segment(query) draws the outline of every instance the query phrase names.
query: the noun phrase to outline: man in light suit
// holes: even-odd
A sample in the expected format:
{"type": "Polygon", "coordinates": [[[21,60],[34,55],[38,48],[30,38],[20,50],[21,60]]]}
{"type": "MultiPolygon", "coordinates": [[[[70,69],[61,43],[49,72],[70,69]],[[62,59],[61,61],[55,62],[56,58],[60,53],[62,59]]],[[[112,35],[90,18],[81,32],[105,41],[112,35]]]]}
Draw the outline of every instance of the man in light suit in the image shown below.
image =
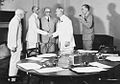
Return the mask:
{"type": "Polygon", "coordinates": [[[75,43],[73,33],[73,28],[71,20],[64,14],[64,9],[62,7],[58,7],[56,10],[56,15],[59,19],[59,21],[57,23],[56,30],[57,28],[56,33],[55,31],[52,35],[52,37],[57,37],[58,35],[59,41],[59,46],[60,52],[64,54],[67,53],[72,53],[74,49],[75,45],[75,43]]]}
{"type": "MultiPolygon", "coordinates": [[[[53,33],[55,30],[55,25],[57,21],[57,19],[51,16],[51,9],[47,7],[45,8],[44,9],[44,15],[41,19],[41,23],[42,27],[43,30],[49,33],[53,33]]],[[[51,39],[50,37],[42,35],[41,38],[41,40],[43,44],[41,46],[41,53],[54,52],[55,50],[55,46],[54,42],[55,44],[55,39],[51,39]]]]}
{"type": "Polygon", "coordinates": [[[80,16],[80,21],[82,24],[82,30],[83,28],[82,35],[83,45],[83,49],[90,50],[92,49],[92,46],[94,38],[94,20],[93,16],[90,11],[90,6],[86,4],[82,5],[82,10],[81,8],[82,14],[80,16]]]}
{"type": "Polygon", "coordinates": [[[45,31],[40,30],[40,22],[38,17],[39,9],[37,6],[33,6],[32,8],[32,12],[33,12],[31,16],[29,17],[28,26],[27,39],[26,37],[27,43],[27,49],[36,48],[37,43],[41,41],[40,40],[39,34],[45,35],[49,34],[45,31]]]}
{"type": "MultiPolygon", "coordinates": [[[[24,11],[22,9],[18,9],[15,11],[15,15],[11,20],[9,24],[8,37],[8,45],[7,43],[9,50],[10,48],[11,54],[10,62],[9,71],[9,76],[16,76],[18,71],[17,66],[16,68],[16,63],[20,60],[21,50],[22,50],[21,37],[22,26],[21,23],[21,19],[24,18],[24,11]]],[[[12,79],[11,81],[15,81],[17,79],[13,78],[12,79]]]]}

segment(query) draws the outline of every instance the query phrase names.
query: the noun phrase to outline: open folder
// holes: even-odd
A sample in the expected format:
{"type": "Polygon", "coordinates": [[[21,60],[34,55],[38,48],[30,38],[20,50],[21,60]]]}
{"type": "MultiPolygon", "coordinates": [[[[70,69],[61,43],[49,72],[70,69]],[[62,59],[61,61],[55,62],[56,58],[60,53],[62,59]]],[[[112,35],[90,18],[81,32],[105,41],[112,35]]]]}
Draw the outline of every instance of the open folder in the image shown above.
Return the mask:
{"type": "Polygon", "coordinates": [[[16,65],[26,70],[29,70],[34,69],[32,70],[36,69],[40,69],[42,66],[36,63],[20,63],[16,65]]]}

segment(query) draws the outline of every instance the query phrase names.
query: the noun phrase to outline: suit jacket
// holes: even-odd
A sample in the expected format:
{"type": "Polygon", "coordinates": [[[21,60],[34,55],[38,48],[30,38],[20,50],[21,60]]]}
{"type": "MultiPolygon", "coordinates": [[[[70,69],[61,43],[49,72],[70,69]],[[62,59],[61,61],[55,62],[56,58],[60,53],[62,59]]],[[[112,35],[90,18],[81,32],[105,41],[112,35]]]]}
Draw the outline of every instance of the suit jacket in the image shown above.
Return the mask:
{"type": "Polygon", "coordinates": [[[58,21],[57,25],[57,29],[55,33],[53,33],[53,37],[57,37],[58,36],[59,37],[60,49],[61,51],[65,49],[74,48],[75,44],[73,33],[73,28],[71,20],[67,17],[68,16],[63,15],[60,17],[60,21],[58,21]],[[66,47],[65,44],[65,42],[70,42],[70,45],[66,47]]]}
{"type": "Polygon", "coordinates": [[[21,24],[21,20],[16,14],[11,20],[9,24],[8,36],[7,40],[8,38],[7,42],[8,40],[8,44],[7,44],[9,49],[12,49],[14,47],[15,48],[16,46],[17,50],[21,50],[20,51],[22,50],[21,37],[22,28],[21,24]]]}
{"type": "Polygon", "coordinates": [[[92,15],[90,14],[84,18],[84,21],[82,21],[82,28],[83,26],[82,30],[83,28],[82,35],[83,33],[82,39],[85,40],[93,40],[94,38],[94,19],[92,15]]]}
{"type": "MultiPolygon", "coordinates": [[[[46,16],[43,16],[41,19],[42,30],[46,31],[50,33],[53,33],[55,30],[55,25],[57,20],[55,18],[51,17],[49,17],[49,22],[48,19],[46,16]]],[[[49,41],[49,37],[47,36],[42,35],[42,41],[43,43],[47,43],[49,41]]]]}
{"type": "MultiPolygon", "coordinates": [[[[30,17],[28,21],[28,27],[27,38],[26,39],[29,44],[29,42],[35,44],[40,41],[39,33],[40,34],[46,35],[47,33],[47,32],[40,30],[40,22],[37,14],[33,13],[30,17]]],[[[30,48],[30,45],[29,46],[30,48]]]]}

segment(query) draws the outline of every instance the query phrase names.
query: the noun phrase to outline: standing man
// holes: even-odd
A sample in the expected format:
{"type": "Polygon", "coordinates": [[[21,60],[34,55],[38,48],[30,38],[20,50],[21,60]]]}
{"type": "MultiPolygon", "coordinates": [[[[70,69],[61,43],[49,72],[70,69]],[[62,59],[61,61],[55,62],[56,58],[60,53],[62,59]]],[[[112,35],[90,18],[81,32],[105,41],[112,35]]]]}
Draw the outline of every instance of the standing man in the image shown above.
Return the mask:
{"type": "MultiPolygon", "coordinates": [[[[57,20],[55,19],[57,18],[53,18],[51,15],[51,9],[47,7],[44,9],[44,15],[41,19],[42,29],[47,32],[49,33],[53,33],[55,30],[55,25],[57,20]]],[[[41,46],[41,53],[54,52],[55,50],[55,46],[54,42],[55,44],[55,39],[51,39],[50,37],[42,35],[42,38],[41,39],[43,44],[41,46]]]]}
{"type": "Polygon", "coordinates": [[[32,8],[32,12],[33,12],[31,16],[29,17],[28,26],[27,39],[26,38],[27,42],[27,49],[37,48],[36,47],[37,43],[41,42],[40,41],[40,37],[39,34],[45,35],[49,34],[45,31],[40,30],[40,22],[38,17],[39,9],[37,6],[33,6],[32,8]]]}
{"type": "MultiPolygon", "coordinates": [[[[16,76],[18,71],[17,66],[16,68],[16,64],[20,59],[21,51],[22,51],[21,36],[22,30],[21,19],[25,17],[24,16],[25,12],[21,9],[17,9],[15,12],[15,15],[11,20],[9,24],[8,39],[8,48],[10,49],[11,53],[10,63],[9,70],[9,76],[16,76]]],[[[17,79],[13,78],[12,77],[11,81],[15,81],[17,79]]]]}
{"type": "Polygon", "coordinates": [[[92,49],[92,46],[94,38],[94,20],[93,16],[90,11],[90,6],[86,4],[82,5],[82,10],[81,8],[82,14],[80,16],[80,21],[82,24],[82,28],[83,30],[82,32],[83,36],[82,34],[83,45],[83,49],[90,50],[92,49]]]}
{"type": "Polygon", "coordinates": [[[59,41],[59,46],[60,52],[65,53],[69,53],[73,52],[75,45],[75,43],[73,33],[73,28],[71,20],[65,15],[64,14],[64,9],[60,7],[59,6],[56,10],[56,14],[59,19],[59,21],[57,23],[57,28],[56,33],[55,31],[52,35],[53,37],[57,37],[58,35],[59,41]]]}

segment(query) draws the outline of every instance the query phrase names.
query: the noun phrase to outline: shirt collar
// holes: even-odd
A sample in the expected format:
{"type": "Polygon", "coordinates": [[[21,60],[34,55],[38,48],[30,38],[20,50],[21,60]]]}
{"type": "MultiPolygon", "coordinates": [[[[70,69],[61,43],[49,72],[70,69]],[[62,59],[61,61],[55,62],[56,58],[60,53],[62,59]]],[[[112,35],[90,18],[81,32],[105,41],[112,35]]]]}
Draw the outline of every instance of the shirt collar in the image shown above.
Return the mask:
{"type": "Polygon", "coordinates": [[[46,20],[47,19],[49,18],[50,20],[50,16],[45,16],[46,20]]]}
{"type": "Polygon", "coordinates": [[[60,17],[60,21],[64,21],[63,20],[65,17],[65,15],[63,15],[60,17]]]}
{"type": "Polygon", "coordinates": [[[16,15],[15,16],[20,22],[21,20],[21,18],[16,15]]]}
{"type": "Polygon", "coordinates": [[[32,14],[37,18],[38,18],[38,15],[35,13],[32,14]]]}
{"type": "Polygon", "coordinates": [[[88,13],[84,16],[87,17],[90,15],[90,12],[86,12],[88,13]]]}

